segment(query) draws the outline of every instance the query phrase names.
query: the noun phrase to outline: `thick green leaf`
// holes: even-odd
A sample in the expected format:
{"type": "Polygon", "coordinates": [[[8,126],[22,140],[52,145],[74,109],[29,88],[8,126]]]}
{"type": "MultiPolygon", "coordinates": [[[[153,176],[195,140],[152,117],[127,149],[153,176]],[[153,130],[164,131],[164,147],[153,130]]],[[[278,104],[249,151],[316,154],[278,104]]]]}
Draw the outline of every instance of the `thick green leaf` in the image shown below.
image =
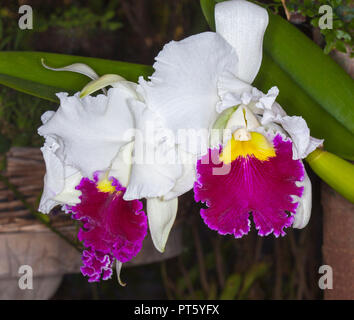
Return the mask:
{"type": "MultiPolygon", "coordinates": [[[[63,91],[63,88],[55,87],[42,84],[32,81],[24,79],[3,74],[0,73],[0,84],[4,85],[19,91],[36,96],[40,98],[45,99],[51,101],[58,102],[58,100],[54,93],[63,91]]],[[[72,93],[75,91],[69,90],[64,90],[70,93],[72,93]]]]}
{"type": "Polygon", "coordinates": [[[321,49],[314,42],[308,38],[299,30],[291,24],[279,16],[271,13],[269,15],[270,21],[264,37],[264,49],[270,56],[294,81],[301,88],[324,109],[353,134],[354,134],[354,80],[332,59],[323,53],[321,49]]]}
{"type": "Polygon", "coordinates": [[[344,160],[333,154],[323,150],[317,149],[309,155],[306,159],[309,164],[315,173],[321,177],[325,182],[343,196],[351,202],[354,203],[354,165],[349,162],[344,160]]]}
{"type": "Polygon", "coordinates": [[[84,63],[90,66],[100,75],[111,73],[118,74],[130,81],[137,81],[139,76],[149,76],[152,72],[152,67],[148,66],[117,61],[103,59],[42,52],[20,52],[4,51],[0,53],[0,83],[20,91],[34,95],[48,100],[57,101],[54,93],[62,91],[73,92],[81,90],[88,83],[88,78],[82,75],[70,72],[60,72],[60,76],[55,72],[44,68],[41,63],[41,58],[44,58],[46,64],[52,67],[60,67],[75,63],[84,63]]]}

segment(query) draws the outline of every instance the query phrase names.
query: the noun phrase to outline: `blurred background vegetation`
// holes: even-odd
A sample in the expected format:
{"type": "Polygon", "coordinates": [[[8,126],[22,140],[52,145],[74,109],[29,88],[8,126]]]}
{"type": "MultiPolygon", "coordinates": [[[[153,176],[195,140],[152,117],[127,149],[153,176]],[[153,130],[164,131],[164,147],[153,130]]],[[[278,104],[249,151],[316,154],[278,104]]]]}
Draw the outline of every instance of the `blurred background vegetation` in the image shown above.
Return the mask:
{"type": "MultiPolygon", "coordinates": [[[[89,284],[81,274],[67,275],[53,299],[155,299],[160,298],[185,299],[320,299],[322,294],[318,287],[318,269],[321,264],[322,225],[318,177],[311,175],[314,193],[314,207],[310,225],[303,230],[289,230],[286,237],[279,239],[272,237],[258,237],[254,231],[241,239],[220,236],[203,225],[198,206],[191,206],[194,194],[190,193],[183,196],[179,213],[184,225],[184,251],[180,256],[160,263],[124,269],[122,278],[129,282],[126,288],[120,288],[114,279],[97,284],[89,284]]],[[[0,50],[19,50],[42,51],[105,58],[152,65],[154,58],[165,43],[171,40],[179,40],[192,34],[208,30],[197,0],[53,0],[49,1],[41,0],[2,0],[0,7],[0,50]],[[31,5],[34,13],[33,30],[19,30],[18,25],[18,7],[24,4],[31,5]]],[[[327,53],[334,49],[342,51],[353,51],[353,10],[348,1],[299,1],[289,0],[285,9],[282,0],[260,1],[295,24],[310,37],[318,24],[318,6],[326,3],[333,5],[335,13],[335,25],[333,30],[322,32],[323,47],[327,53]]],[[[39,147],[43,142],[36,132],[40,122],[40,116],[44,111],[58,107],[54,104],[0,86],[0,135],[6,142],[1,153],[11,146],[22,146],[39,147]]]]}

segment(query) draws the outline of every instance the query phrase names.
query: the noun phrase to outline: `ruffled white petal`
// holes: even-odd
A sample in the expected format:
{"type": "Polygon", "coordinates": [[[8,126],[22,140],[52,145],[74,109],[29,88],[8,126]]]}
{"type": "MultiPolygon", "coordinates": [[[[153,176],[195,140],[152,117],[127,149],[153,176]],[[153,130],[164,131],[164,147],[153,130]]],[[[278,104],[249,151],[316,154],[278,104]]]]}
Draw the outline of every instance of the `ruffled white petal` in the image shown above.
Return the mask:
{"type": "Polygon", "coordinates": [[[303,194],[301,198],[295,197],[295,201],[298,201],[298,207],[295,214],[294,219],[293,227],[296,228],[301,229],[305,227],[308,223],[311,215],[312,203],[312,189],[311,182],[306,171],[305,172],[305,176],[303,181],[299,182],[296,183],[298,187],[303,186],[304,190],[303,194]]]}
{"type": "Polygon", "coordinates": [[[288,133],[292,140],[293,144],[293,159],[297,160],[305,158],[307,155],[313,151],[323,143],[323,140],[316,139],[310,136],[310,130],[307,125],[306,121],[302,117],[296,116],[287,116],[283,117],[277,116],[272,120],[282,125],[283,129],[288,133]]]}
{"type": "Polygon", "coordinates": [[[130,180],[124,196],[124,200],[130,200],[143,198],[160,197],[168,193],[174,187],[177,180],[182,174],[182,166],[178,161],[178,157],[174,134],[162,125],[162,121],[155,113],[150,110],[140,101],[132,100],[131,106],[135,121],[134,142],[133,164],[132,166],[130,180]]]}
{"type": "Polygon", "coordinates": [[[239,63],[235,66],[236,70],[231,68],[238,78],[248,83],[252,83],[258,72],[261,64],[262,56],[262,48],[264,32],[268,24],[268,12],[263,8],[250,2],[241,0],[219,2],[215,8],[215,15],[216,31],[226,39],[233,47],[236,51],[239,63]]]}
{"type": "Polygon", "coordinates": [[[217,85],[218,87],[218,93],[221,99],[217,104],[216,108],[219,113],[223,112],[225,109],[236,106],[240,104],[246,105],[250,102],[252,95],[251,96],[252,87],[249,83],[245,82],[238,78],[231,72],[224,72],[219,78],[217,85]]]}
{"type": "Polygon", "coordinates": [[[176,217],[178,206],[178,198],[175,198],[168,201],[161,200],[160,198],[151,198],[147,200],[147,213],[150,231],[152,240],[157,250],[164,253],[166,243],[171,229],[176,217]]]}
{"type": "Polygon", "coordinates": [[[38,210],[43,213],[49,213],[56,205],[64,203],[71,204],[78,203],[81,192],[75,189],[75,183],[80,181],[80,176],[81,176],[75,168],[65,165],[63,158],[63,149],[58,140],[47,135],[44,145],[41,149],[46,167],[46,173],[44,179],[44,187],[38,210]],[[64,199],[68,201],[61,201],[64,199]]]}
{"type": "Polygon", "coordinates": [[[40,135],[45,136],[49,135],[59,137],[63,143],[63,150],[65,157],[65,163],[74,167],[81,171],[84,176],[92,177],[93,172],[97,170],[107,170],[111,164],[112,160],[117,154],[121,147],[130,141],[126,134],[127,131],[133,127],[133,119],[128,104],[128,100],[137,96],[134,91],[123,90],[119,88],[111,88],[108,92],[108,96],[100,95],[96,97],[88,96],[83,99],[78,98],[78,93],[70,97],[65,93],[59,93],[60,106],[56,113],[44,124],[40,127],[38,131],[40,135]]]}
{"type": "MultiPolygon", "coordinates": [[[[167,44],[159,54],[154,65],[155,71],[150,82],[146,82],[143,78],[139,78],[140,92],[146,101],[147,107],[156,112],[165,120],[166,126],[176,133],[180,129],[210,129],[217,116],[216,105],[220,99],[218,94],[217,83],[220,76],[224,71],[229,70],[237,63],[237,58],[233,49],[222,37],[215,33],[205,32],[187,38],[178,42],[173,41],[167,44]]],[[[197,152],[201,150],[191,150],[186,146],[185,151],[197,152]]],[[[207,141],[207,133],[203,135],[203,139],[207,141]]]]}
{"type": "Polygon", "coordinates": [[[277,87],[273,87],[265,94],[255,88],[252,89],[251,100],[247,107],[255,113],[259,115],[261,119],[260,121],[262,126],[266,128],[276,128],[275,124],[279,124],[286,133],[291,139],[293,143],[293,159],[297,160],[304,158],[322,144],[323,140],[316,139],[310,136],[310,131],[305,120],[299,116],[288,116],[281,106],[275,101],[279,91],[277,87]]]}

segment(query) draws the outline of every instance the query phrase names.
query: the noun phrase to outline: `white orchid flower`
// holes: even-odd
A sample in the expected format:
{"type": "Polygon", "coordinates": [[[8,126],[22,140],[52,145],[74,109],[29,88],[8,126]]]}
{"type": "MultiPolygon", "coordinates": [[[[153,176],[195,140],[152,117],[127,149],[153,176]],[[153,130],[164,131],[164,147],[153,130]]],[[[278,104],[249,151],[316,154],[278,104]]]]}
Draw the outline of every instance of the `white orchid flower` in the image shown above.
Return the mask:
{"type": "MultiPolygon", "coordinates": [[[[249,212],[252,211],[259,234],[266,235],[273,231],[275,235],[284,234],[283,228],[291,225],[302,229],[308,222],[311,210],[311,184],[305,171],[301,160],[317,147],[321,145],[323,141],[311,137],[305,120],[300,117],[288,116],[275,100],[279,91],[275,86],[265,95],[251,85],[261,66],[263,36],[268,23],[268,15],[266,10],[252,3],[240,0],[217,3],[215,10],[216,32],[206,32],[189,37],[181,41],[172,41],[166,45],[156,58],[155,71],[148,82],[140,77],[138,90],[145,103],[140,105],[140,110],[159,121],[161,126],[169,128],[178,136],[181,129],[194,130],[195,139],[177,140],[175,150],[180,150],[192,156],[198,157],[197,170],[198,181],[193,182],[195,175],[180,175],[176,165],[163,173],[166,183],[157,182],[158,192],[154,188],[154,172],[158,172],[159,166],[151,166],[146,175],[135,175],[133,184],[127,188],[126,196],[130,198],[151,197],[155,195],[165,199],[168,192],[182,184],[184,192],[194,187],[196,200],[206,202],[210,208],[201,212],[206,224],[223,234],[232,233],[238,238],[249,231],[249,212]],[[224,128],[229,129],[234,133],[228,141],[224,141],[224,155],[227,149],[231,154],[230,165],[237,159],[251,157],[264,163],[268,161],[274,166],[280,165],[279,161],[286,158],[288,162],[282,165],[288,168],[288,175],[275,176],[273,180],[279,179],[284,182],[283,189],[288,193],[282,195],[281,188],[273,190],[279,192],[278,196],[287,199],[283,203],[274,201],[274,208],[270,205],[262,210],[261,205],[247,194],[239,202],[245,204],[245,208],[224,207],[221,202],[231,203],[229,199],[223,201],[221,194],[213,193],[213,188],[221,188],[220,184],[230,187],[223,181],[216,180],[214,186],[206,171],[204,179],[200,156],[213,155],[207,148],[213,126],[221,119],[226,119],[224,128]],[[293,175],[291,182],[288,186],[286,180],[293,175]],[[257,208],[251,208],[252,203],[260,206],[257,208]],[[219,217],[227,216],[226,222],[219,217]],[[140,189],[133,189],[138,184],[140,189]],[[243,153],[237,148],[243,148],[243,153]]],[[[186,173],[193,171],[196,165],[182,165],[186,173]]],[[[247,182],[244,187],[255,187],[249,177],[244,176],[247,182]]],[[[227,164],[227,158],[218,153],[220,160],[227,164]]],[[[226,195],[232,198],[234,194],[222,189],[226,195]]],[[[244,175],[244,171],[239,171],[240,177],[244,175]]],[[[136,116],[141,116],[142,112],[138,111],[136,116]]],[[[132,177],[135,173],[133,164],[132,177]]]]}
{"type": "MultiPolygon", "coordinates": [[[[141,202],[135,199],[128,201],[122,200],[129,180],[130,168],[122,159],[122,154],[132,151],[132,137],[127,136],[126,132],[134,128],[134,119],[129,106],[129,99],[138,99],[135,84],[115,76],[121,80],[104,94],[80,98],[80,92],[71,97],[66,93],[57,93],[61,105],[56,112],[50,111],[43,114],[42,119],[43,124],[37,131],[46,139],[42,150],[46,166],[45,184],[39,208],[40,212],[47,213],[56,205],[62,205],[66,212],[72,213],[72,218],[84,222],[78,234],[78,238],[85,246],[82,257],[83,265],[81,269],[82,273],[89,277],[89,282],[109,279],[112,275],[112,269],[115,259],[119,283],[123,284],[120,280],[121,265],[133,258],[140,250],[147,231],[147,219],[141,202]]],[[[80,64],[75,64],[58,70],[80,72],[96,80],[98,76],[90,67],[80,64]]]]}

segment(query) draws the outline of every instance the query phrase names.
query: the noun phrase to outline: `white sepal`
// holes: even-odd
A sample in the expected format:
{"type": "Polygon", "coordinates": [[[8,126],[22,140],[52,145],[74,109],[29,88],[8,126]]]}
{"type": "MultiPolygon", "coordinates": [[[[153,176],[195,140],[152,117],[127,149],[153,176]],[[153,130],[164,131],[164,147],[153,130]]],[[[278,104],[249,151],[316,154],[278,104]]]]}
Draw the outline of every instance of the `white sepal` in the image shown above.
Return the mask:
{"type": "Polygon", "coordinates": [[[41,61],[42,65],[47,69],[54,71],[66,71],[78,73],[82,74],[92,79],[93,80],[100,78],[99,77],[95,71],[92,68],[85,64],[81,63],[75,63],[64,67],[58,68],[49,67],[49,66],[44,63],[44,59],[42,57],[41,61]]]}
{"type": "Polygon", "coordinates": [[[126,286],[126,283],[122,282],[121,278],[120,276],[123,263],[117,260],[116,261],[116,266],[117,280],[120,285],[124,287],[126,286]]]}
{"type": "Polygon", "coordinates": [[[148,198],[147,201],[147,213],[150,231],[152,240],[157,250],[161,252],[164,252],[167,240],[171,229],[176,217],[178,206],[178,198],[170,199],[172,200],[165,201],[160,198],[148,198]]]}
{"type": "Polygon", "coordinates": [[[298,206],[294,217],[293,228],[303,229],[308,223],[311,215],[312,203],[312,189],[311,182],[306,171],[305,172],[305,176],[303,181],[295,183],[298,187],[303,186],[304,188],[303,194],[301,198],[297,197],[294,197],[295,201],[299,202],[298,203],[298,206]]]}
{"type": "Polygon", "coordinates": [[[264,33],[268,24],[268,12],[263,8],[250,2],[241,0],[227,1],[219,3],[215,6],[215,16],[216,32],[223,36],[231,45],[236,51],[238,59],[238,64],[234,66],[235,68],[231,69],[236,75],[240,79],[248,83],[252,83],[257,74],[261,64],[263,39],[264,33]]]}

